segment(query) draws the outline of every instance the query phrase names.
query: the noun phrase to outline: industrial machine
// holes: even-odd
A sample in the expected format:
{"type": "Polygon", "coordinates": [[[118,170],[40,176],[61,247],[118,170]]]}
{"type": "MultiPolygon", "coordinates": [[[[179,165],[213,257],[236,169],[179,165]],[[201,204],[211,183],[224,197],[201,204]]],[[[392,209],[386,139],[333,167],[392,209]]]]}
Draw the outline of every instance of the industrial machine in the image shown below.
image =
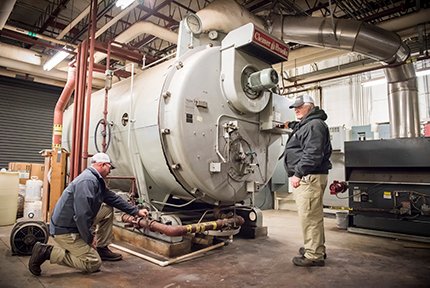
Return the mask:
{"type": "Polygon", "coordinates": [[[349,205],[351,209],[349,226],[353,228],[360,228],[429,237],[430,231],[430,138],[417,137],[415,138],[404,138],[381,140],[359,141],[345,142],[345,171],[348,187],[339,183],[333,183],[331,189],[340,191],[348,189],[349,197],[349,205]]]}
{"type": "MultiPolygon", "coordinates": [[[[198,17],[194,15],[181,22],[176,58],[137,73],[126,80],[114,84],[109,91],[107,118],[108,125],[107,134],[109,146],[107,151],[116,167],[112,173],[112,177],[131,176],[135,177],[138,195],[132,195],[134,199],[150,209],[152,223],[123,217],[123,221],[131,223],[147,235],[172,243],[181,242],[183,238],[180,232],[168,234],[167,229],[156,231],[155,223],[171,227],[186,224],[197,224],[205,220],[216,221],[220,217],[227,218],[237,215],[244,218],[243,231],[248,231],[251,237],[266,232],[262,226],[261,212],[253,204],[253,196],[271,178],[281,152],[281,135],[286,130],[275,127],[287,119],[289,101],[273,92],[278,82],[278,76],[271,64],[287,60],[289,48],[282,42],[261,31],[251,23],[223,35],[212,31],[202,34],[198,17]]],[[[94,143],[100,143],[100,121],[103,117],[105,91],[97,91],[91,98],[91,116],[89,153],[94,155],[100,148],[94,143]]],[[[189,232],[203,232],[208,228],[224,235],[237,233],[243,221],[236,219],[222,225],[193,226],[189,232]]],[[[73,104],[65,113],[63,141],[62,146],[69,149],[72,145],[73,104]]],[[[113,189],[129,192],[129,180],[113,179],[107,184],[113,189]]]]}

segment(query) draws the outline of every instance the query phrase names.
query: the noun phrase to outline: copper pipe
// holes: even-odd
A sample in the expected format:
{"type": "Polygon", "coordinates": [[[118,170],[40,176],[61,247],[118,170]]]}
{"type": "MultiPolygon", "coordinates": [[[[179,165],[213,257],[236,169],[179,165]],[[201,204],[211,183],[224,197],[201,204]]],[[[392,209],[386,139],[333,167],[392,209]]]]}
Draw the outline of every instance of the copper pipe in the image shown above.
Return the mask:
{"type": "MultiPolygon", "coordinates": [[[[79,95],[79,76],[80,58],[81,48],[82,44],[79,44],[77,50],[76,60],[76,64],[75,64],[77,68],[75,77],[78,81],[75,81],[75,86],[74,91],[75,89],[75,95],[74,100],[75,104],[73,108],[72,129],[72,135],[74,135],[76,130],[76,125],[77,111],[77,107],[76,103],[77,95],[79,95]]],[[[76,140],[72,139],[72,142],[70,154],[70,176],[72,176],[74,169],[74,162],[73,160],[75,148],[75,141],[76,140]]]]}
{"type": "Polygon", "coordinates": [[[72,66],[69,66],[68,71],[67,81],[61,94],[56,104],[54,112],[53,131],[52,144],[52,148],[61,149],[62,131],[63,125],[63,116],[64,110],[75,88],[76,76],[76,67],[72,66]]]}
{"type": "Polygon", "coordinates": [[[142,228],[149,229],[155,232],[159,232],[167,236],[182,236],[189,233],[199,233],[210,230],[218,230],[227,227],[235,227],[243,225],[245,221],[241,216],[234,216],[230,218],[220,219],[215,221],[207,222],[179,226],[168,225],[152,220],[145,218],[135,218],[134,216],[123,214],[122,219],[123,222],[129,223],[133,224],[135,228],[142,228]]]}
{"type": "Polygon", "coordinates": [[[88,41],[84,40],[81,45],[81,48],[79,52],[79,60],[77,80],[77,86],[75,99],[74,116],[74,122],[72,154],[72,165],[73,169],[70,170],[70,180],[72,180],[78,176],[81,171],[80,158],[81,153],[82,149],[82,140],[83,120],[85,93],[85,85],[87,65],[87,59],[88,41]]]}
{"type": "Polygon", "coordinates": [[[91,109],[91,98],[92,90],[93,72],[94,62],[95,44],[95,40],[97,9],[97,0],[91,0],[91,29],[89,35],[90,40],[89,59],[88,79],[87,84],[86,102],[85,111],[85,124],[83,136],[82,153],[81,170],[87,167],[88,151],[89,132],[91,109]]]}

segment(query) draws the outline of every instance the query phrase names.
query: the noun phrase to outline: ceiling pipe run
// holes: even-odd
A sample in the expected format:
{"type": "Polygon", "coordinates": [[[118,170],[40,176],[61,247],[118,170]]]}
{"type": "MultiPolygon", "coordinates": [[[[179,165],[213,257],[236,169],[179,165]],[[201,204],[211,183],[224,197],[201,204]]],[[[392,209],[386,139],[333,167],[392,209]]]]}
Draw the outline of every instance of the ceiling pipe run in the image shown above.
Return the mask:
{"type": "Polygon", "coordinates": [[[2,30],[10,15],[16,2],[16,0],[3,0],[1,1],[0,2],[0,30],[2,30]]]}
{"type": "Polygon", "coordinates": [[[213,30],[219,31],[220,32],[227,33],[239,27],[251,22],[261,29],[265,29],[263,20],[253,15],[243,7],[239,5],[236,1],[226,0],[216,0],[201,10],[196,13],[202,21],[202,28],[203,32],[207,32],[213,30]]]}
{"type": "MultiPolygon", "coordinates": [[[[134,24],[117,36],[113,41],[116,42],[126,44],[128,43],[140,35],[145,34],[149,34],[166,41],[175,44],[177,43],[178,35],[177,33],[148,21],[141,21],[134,24]]],[[[95,54],[95,62],[97,63],[101,61],[106,58],[106,54],[99,52],[95,54]]]]}

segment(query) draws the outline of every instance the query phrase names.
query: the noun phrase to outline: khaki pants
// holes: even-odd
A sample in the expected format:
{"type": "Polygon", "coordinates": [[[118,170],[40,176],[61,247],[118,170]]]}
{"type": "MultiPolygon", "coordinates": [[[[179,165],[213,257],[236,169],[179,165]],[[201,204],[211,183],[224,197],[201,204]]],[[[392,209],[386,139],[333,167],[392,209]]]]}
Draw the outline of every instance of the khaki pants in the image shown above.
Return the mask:
{"type": "Polygon", "coordinates": [[[298,188],[293,189],[298,209],[298,213],[301,224],[306,258],[316,260],[320,260],[324,259],[325,247],[324,245],[325,241],[323,217],[323,196],[327,183],[328,175],[324,174],[320,174],[316,175],[308,175],[303,177],[298,188]]]}
{"type": "MultiPolygon", "coordinates": [[[[55,235],[54,239],[58,246],[54,245],[49,262],[71,267],[76,268],[82,271],[91,273],[97,271],[100,267],[102,262],[100,257],[96,250],[82,239],[78,233],[71,233],[69,234],[55,235]]],[[[103,203],[93,223],[97,232],[98,247],[103,247],[109,245],[112,239],[113,208],[103,203]]]]}

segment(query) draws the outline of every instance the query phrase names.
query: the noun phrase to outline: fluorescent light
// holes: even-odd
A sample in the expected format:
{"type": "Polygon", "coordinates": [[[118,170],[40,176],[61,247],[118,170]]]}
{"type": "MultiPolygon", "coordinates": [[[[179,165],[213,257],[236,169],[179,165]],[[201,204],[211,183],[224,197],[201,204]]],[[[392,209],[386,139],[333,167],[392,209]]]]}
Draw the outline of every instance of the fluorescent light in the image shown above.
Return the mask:
{"type": "Polygon", "coordinates": [[[366,81],[360,84],[364,87],[368,87],[384,84],[388,83],[387,82],[385,78],[376,78],[378,79],[374,79],[367,81],[366,81]]]}
{"type": "Polygon", "coordinates": [[[47,71],[49,71],[70,55],[71,54],[64,51],[60,51],[58,52],[44,64],[43,69],[47,71]]]}
{"type": "Polygon", "coordinates": [[[422,76],[429,75],[430,73],[430,69],[426,70],[417,71],[416,74],[417,77],[422,76]]]}
{"type": "Polygon", "coordinates": [[[122,10],[126,8],[136,0],[117,0],[116,5],[116,7],[121,7],[122,10]]]}

